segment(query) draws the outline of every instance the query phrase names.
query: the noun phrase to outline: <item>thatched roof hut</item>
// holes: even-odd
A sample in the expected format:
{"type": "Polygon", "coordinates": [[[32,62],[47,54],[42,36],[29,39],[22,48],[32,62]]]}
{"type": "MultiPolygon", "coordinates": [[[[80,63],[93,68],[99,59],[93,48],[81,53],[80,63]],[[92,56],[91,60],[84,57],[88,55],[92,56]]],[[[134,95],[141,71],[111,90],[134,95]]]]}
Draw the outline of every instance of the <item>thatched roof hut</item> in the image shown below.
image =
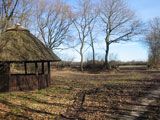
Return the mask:
{"type": "Polygon", "coordinates": [[[15,25],[14,27],[8,29],[3,33],[1,34],[0,39],[0,71],[4,71],[0,73],[0,91],[6,91],[21,90],[40,89],[49,86],[50,82],[50,62],[60,61],[56,54],[55,54],[50,50],[38,39],[26,29],[19,25],[15,25]],[[19,74],[12,74],[10,68],[12,63],[13,64],[19,64],[19,63],[24,65],[24,73],[19,74]],[[32,68],[34,63],[34,73],[27,72],[29,68],[26,66],[31,63],[32,63],[32,68]],[[45,67],[47,67],[47,71],[46,73],[45,67]],[[39,72],[39,68],[41,68],[41,72],[39,72]]]}
{"type": "Polygon", "coordinates": [[[18,27],[10,29],[3,33],[2,34],[0,38],[1,43],[0,57],[0,61],[18,62],[21,61],[58,61],[60,60],[54,53],[44,46],[44,44],[32,34],[27,30],[26,29],[22,29],[19,25],[18,27]]]}

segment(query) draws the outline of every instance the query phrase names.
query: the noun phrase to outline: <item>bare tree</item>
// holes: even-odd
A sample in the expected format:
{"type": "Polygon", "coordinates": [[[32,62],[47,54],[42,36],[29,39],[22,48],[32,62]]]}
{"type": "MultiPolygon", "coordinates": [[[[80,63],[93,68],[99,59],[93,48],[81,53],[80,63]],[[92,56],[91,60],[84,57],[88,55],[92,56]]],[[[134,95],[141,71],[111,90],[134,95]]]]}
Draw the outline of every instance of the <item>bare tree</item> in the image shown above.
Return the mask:
{"type": "Polygon", "coordinates": [[[150,53],[149,54],[149,62],[152,67],[159,67],[160,65],[160,18],[158,17],[155,18],[149,22],[149,31],[146,37],[147,42],[149,46],[150,53]]]}
{"type": "Polygon", "coordinates": [[[88,27],[89,33],[89,37],[90,41],[89,45],[91,46],[92,52],[92,63],[94,68],[95,64],[95,45],[94,45],[96,41],[96,37],[98,33],[96,32],[97,26],[97,18],[99,14],[99,7],[95,4],[97,3],[92,3],[91,1],[90,5],[92,9],[91,8],[89,13],[90,15],[90,19],[93,19],[91,23],[90,23],[88,27]]]}
{"type": "Polygon", "coordinates": [[[138,27],[139,29],[140,25],[139,21],[135,20],[135,16],[134,12],[130,10],[124,0],[101,0],[101,12],[100,16],[102,23],[103,29],[105,36],[105,42],[106,46],[105,51],[105,66],[108,70],[110,68],[108,60],[109,49],[111,44],[113,43],[117,43],[121,41],[126,41],[130,40],[133,36],[138,34],[139,32],[138,27]]]}
{"type": "Polygon", "coordinates": [[[93,28],[93,26],[91,26],[92,23],[95,18],[95,16],[94,18],[91,11],[92,9],[91,0],[79,0],[78,5],[79,5],[77,10],[76,11],[75,19],[73,20],[73,24],[77,33],[78,39],[78,45],[80,46],[79,50],[75,50],[80,54],[81,59],[80,64],[80,70],[83,71],[83,65],[84,57],[84,53],[88,48],[85,49],[85,46],[87,42],[87,38],[90,34],[91,39],[93,40],[92,32],[93,28]]]}
{"type": "Polygon", "coordinates": [[[39,36],[40,36],[42,40],[48,48],[52,50],[57,48],[58,47],[63,43],[65,39],[67,39],[69,31],[69,28],[71,24],[71,18],[72,14],[70,6],[63,2],[64,1],[59,0],[55,0],[49,3],[47,2],[49,1],[40,1],[37,7],[36,12],[36,17],[38,28],[39,36]]]}
{"type": "Polygon", "coordinates": [[[88,26],[90,27],[88,27],[89,33],[90,42],[89,45],[91,46],[92,52],[92,63],[94,68],[95,64],[95,45],[94,45],[96,37],[94,33],[94,30],[96,22],[96,16],[94,16],[94,20],[92,24],[88,26]]]}
{"type": "Polygon", "coordinates": [[[18,4],[18,1],[20,0],[3,0],[1,1],[0,2],[0,29],[1,31],[5,31],[7,28],[11,23],[12,18],[14,15],[16,8],[18,4]]]}
{"type": "Polygon", "coordinates": [[[2,0],[0,3],[0,22],[1,20],[0,24],[0,28],[2,32],[6,30],[9,27],[17,23],[18,23],[28,28],[29,27],[30,27],[32,23],[31,19],[33,15],[33,10],[34,6],[33,1],[35,0],[19,0],[21,1],[17,0],[2,0]]]}
{"type": "Polygon", "coordinates": [[[23,26],[29,28],[30,26],[31,24],[32,26],[33,9],[34,7],[34,0],[26,0],[28,1],[24,0],[20,0],[18,5],[17,6],[17,10],[16,8],[15,13],[13,17],[14,17],[13,19],[13,23],[18,23],[23,26]]]}

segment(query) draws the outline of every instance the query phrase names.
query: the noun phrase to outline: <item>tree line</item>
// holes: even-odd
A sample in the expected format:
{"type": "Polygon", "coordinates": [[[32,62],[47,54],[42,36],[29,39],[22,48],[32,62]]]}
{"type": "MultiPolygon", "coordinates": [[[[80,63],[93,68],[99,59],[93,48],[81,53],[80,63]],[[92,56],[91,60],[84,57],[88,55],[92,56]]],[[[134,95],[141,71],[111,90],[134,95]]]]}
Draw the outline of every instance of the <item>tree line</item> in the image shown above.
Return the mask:
{"type": "Polygon", "coordinates": [[[78,52],[81,58],[80,67],[81,71],[83,71],[84,54],[90,47],[92,51],[92,61],[93,67],[95,64],[95,52],[97,48],[95,47],[95,43],[100,43],[99,38],[96,37],[100,34],[104,37],[105,49],[104,47],[105,52],[104,59],[105,59],[104,66],[106,69],[110,69],[109,59],[109,55],[110,45],[116,43],[123,41],[125,42],[133,40],[135,36],[142,35],[144,36],[145,42],[149,47],[149,64],[152,66],[158,66],[160,59],[160,18],[155,18],[148,23],[147,23],[147,29],[144,30],[144,25],[140,19],[136,17],[136,15],[134,11],[130,9],[130,8],[125,0],[76,0],[74,4],[66,2],[62,0],[0,0],[0,32],[3,33],[7,28],[12,26],[17,23],[18,23],[32,31],[50,50],[60,49],[64,50],[69,48],[74,50],[78,52]]]}

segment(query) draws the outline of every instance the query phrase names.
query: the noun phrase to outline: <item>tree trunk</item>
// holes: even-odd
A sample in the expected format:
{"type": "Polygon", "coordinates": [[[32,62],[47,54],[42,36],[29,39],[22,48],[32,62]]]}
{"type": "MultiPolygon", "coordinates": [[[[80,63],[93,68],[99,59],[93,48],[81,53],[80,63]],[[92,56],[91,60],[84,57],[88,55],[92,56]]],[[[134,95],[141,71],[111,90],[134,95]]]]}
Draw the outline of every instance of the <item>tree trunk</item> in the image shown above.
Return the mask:
{"type": "Polygon", "coordinates": [[[109,60],[108,61],[109,49],[109,44],[110,46],[109,41],[109,35],[108,34],[106,38],[105,42],[106,40],[106,45],[105,58],[105,66],[104,64],[105,69],[110,69],[109,60]]]}
{"type": "Polygon", "coordinates": [[[80,53],[81,58],[80,65],[80,70],[83,71],[83,51],[82,50],[83,48],[81,46],[80,53]]]}
{"type": "Polygon", "coordinates": [[[92,60],[93,64],[92,62],[93,65],[93,69],[95,66],[95,52],[93,42],[91,48],[92,46],[92,60]]]}
{"type": "Polygon", "coordinates": [[[109,60],[108,62],[109,49],[109,44],[106,45],[105,58],[105,67],[106,69],[110,69],[109,60]]]}
{"type": "MultiPolygon", "coordinates": [[[[92,66],[93,67],[93,69],[95,68],[95,49],[94,49],[94,38],[93,39],[92,30],[90,29],[91,48],[92,48],[92,65],[94,65],[92,66]]],[[[89,27],[90,28],[90,27],[89,27]]]]}

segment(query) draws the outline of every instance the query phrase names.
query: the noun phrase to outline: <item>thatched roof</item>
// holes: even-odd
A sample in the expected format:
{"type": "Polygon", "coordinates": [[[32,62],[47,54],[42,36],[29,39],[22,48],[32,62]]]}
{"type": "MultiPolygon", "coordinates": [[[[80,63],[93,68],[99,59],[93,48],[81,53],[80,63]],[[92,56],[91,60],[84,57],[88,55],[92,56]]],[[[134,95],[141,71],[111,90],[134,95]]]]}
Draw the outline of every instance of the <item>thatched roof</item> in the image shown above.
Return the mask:
{"type": "Polygon", "coordinates": [[[8,29],[8,30],[0,35],[0,61],[18,62],[29,61],[59,61],[60,59],[50,50],[38,39],[32,34],[27,30],[22,27],[18,26],[18,28],[16,25],[16,27],[8,29]]]}

